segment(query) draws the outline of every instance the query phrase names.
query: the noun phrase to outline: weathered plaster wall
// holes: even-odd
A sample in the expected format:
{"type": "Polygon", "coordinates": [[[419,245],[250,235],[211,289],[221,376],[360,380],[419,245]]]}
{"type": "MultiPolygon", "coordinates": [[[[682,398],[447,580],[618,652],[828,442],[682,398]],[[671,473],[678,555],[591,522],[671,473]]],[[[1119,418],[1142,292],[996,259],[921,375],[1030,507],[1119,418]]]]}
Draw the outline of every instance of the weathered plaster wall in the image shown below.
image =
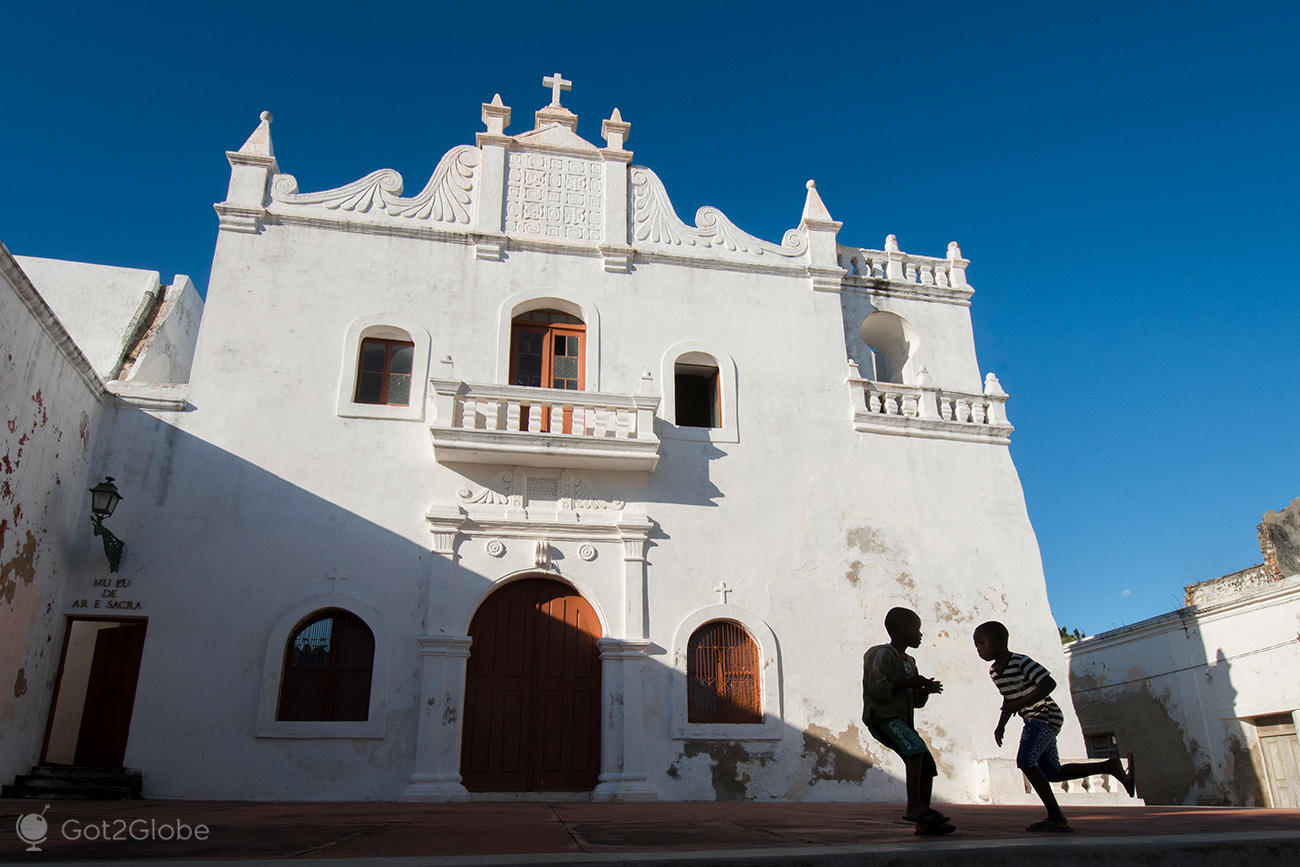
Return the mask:
{"type": "Polygon", "coordinates": [[[10,254],[0,244],[0,623],[0,779],[9,780],[38,761],[61,644],[63,592],[69,577],[68,538],[91,534],[87,525],[90,457],[101,412],[102,390],[88,361],[81,355],[10,254]]]}
{"type": "Polygon", "coordinates": [[[1067,648],[1073,697],[1085,733],[1115,732],[1121,752],[1136,752],[1140,764],[1139,793],[1148,803],[1266,805],[1264,775],[1251,717],[1292,712],[1300,706],[1300,685],[1288,675],[1300,666],[1300,647],[1295,640],[1300,619],[1300,578],[1242,583],[1240,573],[1223,578],[1240,591],[1143,622],[1072,643],[1067,648]]]}

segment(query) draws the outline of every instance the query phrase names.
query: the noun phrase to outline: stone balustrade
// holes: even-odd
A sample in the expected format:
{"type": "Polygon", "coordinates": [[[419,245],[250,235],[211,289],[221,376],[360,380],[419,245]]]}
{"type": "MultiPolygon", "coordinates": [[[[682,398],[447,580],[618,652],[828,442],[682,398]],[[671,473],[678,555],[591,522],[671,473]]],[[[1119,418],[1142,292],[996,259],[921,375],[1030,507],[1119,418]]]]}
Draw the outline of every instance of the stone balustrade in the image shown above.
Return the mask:
{"type": "Polygon", "coordinates": [[[859,431],[1007,444],[1013,427],[1007,420],[1005,405],[1008,397],[993,374],[989,374],[982,394],[946,390],[930,384],[928,372],[922,370],[919,385],[907,385],[874,381],[859,377],[857,364],[850,361],[850,375],[848,379],[853,397],[855,429],[859,431]]]}
{"type": "Polygon", "coordinates": [[[431,427],[437,461],[445,463],[457,462],[653,471],[657,464],[659,441],[653,430],[653,420],[660,398],[653,394],[630,395],[491,384],[471,384],[452,379],[432,379],[437,413],[431,427]]]}
{"type": "Polygon", "coordinates": [[[963,259],[956,243],[950,243],[947,258],[922,256],[905,253],[899,250],[895,236],[889,235],[884,250],[877,250],[838,246],[838,261],[849,277],[868,278],[893,282],[968,291],[965,273],[968,261],[963,259]]]}

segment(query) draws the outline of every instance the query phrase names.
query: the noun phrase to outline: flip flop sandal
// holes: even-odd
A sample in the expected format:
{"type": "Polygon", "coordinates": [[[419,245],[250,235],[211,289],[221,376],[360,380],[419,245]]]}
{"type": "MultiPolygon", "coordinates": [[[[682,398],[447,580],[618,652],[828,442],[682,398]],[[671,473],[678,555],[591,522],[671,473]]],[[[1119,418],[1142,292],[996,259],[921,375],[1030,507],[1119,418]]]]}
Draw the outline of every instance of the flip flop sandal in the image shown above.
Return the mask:
{"type": "Polygon", "coordinates": [[[950,818],[936,810],[928,809],[923,811],[917,816],[913,817],[905,814],[901,818],[908,823],[925,823],[929,824],[945,822],[949,821],[950,818]]]}
{"type": "Polygon", "coordinates": [[[914,833],[919,836],[940,836],[952,833],[956,830],[956,826],[945,820],[931,823],[922,823],[918,824],[914,833]]]}
{"type": "Polygon", "coordinates": [[[1122,780],[1123,785],[1127,794],[1131,797],[1136,797],[1135,757],[1131,752],[1127,756],[1127,771],[1125,776],[1122,780]]]}
{"type": "Polygon", "coordinates": [[[1059,822],[1048,819],[1044,819],[1035,822],[1026,827],[1026,831],[1035,832],[1054,832],[1067,833],[1075,830],[1066,822],[1059,822]]]}

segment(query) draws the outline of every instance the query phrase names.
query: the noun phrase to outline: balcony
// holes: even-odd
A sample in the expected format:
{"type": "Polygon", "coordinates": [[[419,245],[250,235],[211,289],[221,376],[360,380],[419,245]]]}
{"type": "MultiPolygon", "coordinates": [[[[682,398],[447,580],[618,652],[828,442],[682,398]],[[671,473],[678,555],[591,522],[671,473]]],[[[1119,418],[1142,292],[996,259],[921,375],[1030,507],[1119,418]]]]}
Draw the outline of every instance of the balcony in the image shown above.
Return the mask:
{"type": "MultiPolygon", "coordinates": [[[[440,464],[462,463],[653,472],[659,460],[659,440],[654,434],[653,419],[661,397],[649,394],[628,395],[516,386],[472,384],[452,379],[433,379],[437,415],[431,426],[435,458],[440,464]]],[[[645,378],[642,391],[650,384],[645,378]]]]}
{"type": "MultiPolygon", "coordinates": [[[[872,381],[852,374],[848,379],[853,399],[853,423],[856,430],[864,432],[1002,444],[1008,444],[1013,427],[1007,420],[1005,406],[1008,397],[992,373],[986,378],[984,393],[978,394],[946,390],[929,384],[929,376],[922,371],[923,383],[914,386],[872,381]]],[[[851,365],[851,373],[856,375],[856,365],[851,365]]]]}

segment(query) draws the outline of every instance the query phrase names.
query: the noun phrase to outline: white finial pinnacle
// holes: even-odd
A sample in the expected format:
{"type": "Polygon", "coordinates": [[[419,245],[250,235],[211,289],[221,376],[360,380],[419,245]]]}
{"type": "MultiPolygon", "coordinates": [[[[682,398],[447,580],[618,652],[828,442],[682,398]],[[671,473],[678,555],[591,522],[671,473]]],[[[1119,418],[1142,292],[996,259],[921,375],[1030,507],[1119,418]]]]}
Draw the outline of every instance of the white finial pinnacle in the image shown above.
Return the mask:
{"type": "Polygon", "coordinates": [[[815,180],[809,179],[806,183],[807,192],[802,217],[803,222],[813,221],[823,223],[832,223],[832,219],[817,190],[815,180]]]}
{"type": "Polygon", "coordinates": [[[611,115],[610,120],[617,122],[623,122],[619,109],[615,106],[611,115]]]}
{"type": "Polygon", "coordinates": [[[558,72],[553,75],[544,77],[542,86],[551,88],[552,92],[551,107],[561,107],[561,92],[565,90],[571,90],[572,82],[563,78],[561,74],[558,72]]]}
{"type": "Polygon", "coordinates": [[[952,260],[961,259],[962,255],[958,242],[952,241],[948,243],[947,253],[947,257],[952,260]]]}
{"type": "Polygon", "coordinates": [[[494,106],[502,106],[503,102],[501,96],[498,91],[498,93],[494,93],[494,96],[490,104],[494,106]]]}
{"type": "Polygon", "coordinates": [[[272,118],[271,112],[265,110],[260,113],[260,123],[239,149],[239,153],[261,157],[273,157],[274,153],[271,138],[270,125],[272,118]]]}

